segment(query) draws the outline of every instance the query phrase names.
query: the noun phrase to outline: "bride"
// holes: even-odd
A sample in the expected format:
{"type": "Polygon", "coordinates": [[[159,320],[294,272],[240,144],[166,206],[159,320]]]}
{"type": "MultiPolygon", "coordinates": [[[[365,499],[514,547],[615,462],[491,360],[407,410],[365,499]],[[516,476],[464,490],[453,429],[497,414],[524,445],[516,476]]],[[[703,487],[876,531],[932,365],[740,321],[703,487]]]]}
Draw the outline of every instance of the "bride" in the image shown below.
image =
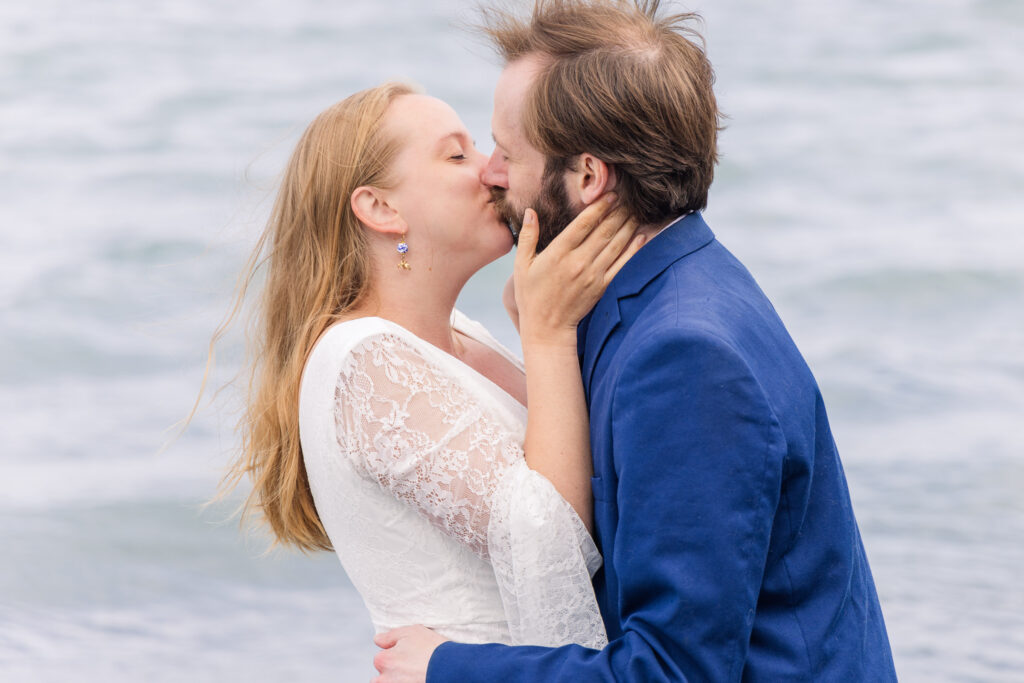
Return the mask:
{"type": "Polygon", "coordinates": [[[305,131],[287,167],[270,221],[259,243],[249,276],[266,267],[240,457],[232,467],[233,482],[249,475],[254,485],[245,512],[258,511],[278,542],[305,550],[333,549],[364,600],[378,633],[398,626],[423,623],[445,637],[470,642],[604,647],[606,636],[589,579],[602,563],[591,535],[590,461],[586,412],[576,349],[576,326],[641,241],[611,197],[590,207],[540,254],[536,254],[537,218],[531,210],[522,230],[514,268],[514,306],[523,346],[524,363],[453,306],[462,287],[477,270],[511,250],[513,235],[497,217],[488,188],[479,179],[486,160],[451,107],[402,85],[388,84],[355,94],[321,113],[305,131]]]}

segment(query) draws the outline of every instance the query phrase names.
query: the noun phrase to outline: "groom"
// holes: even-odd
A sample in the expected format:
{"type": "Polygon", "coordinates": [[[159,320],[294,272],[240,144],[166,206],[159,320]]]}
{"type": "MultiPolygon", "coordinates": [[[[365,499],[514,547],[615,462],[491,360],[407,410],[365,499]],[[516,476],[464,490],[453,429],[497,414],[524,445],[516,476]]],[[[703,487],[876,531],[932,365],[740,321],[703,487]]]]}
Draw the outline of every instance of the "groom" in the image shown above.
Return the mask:
{"type": "Polygon", "coordinates": [[[527,21],[497,13],[486,30],[507,62],[496,89],[493,131],[497,147],[483,178],[495,191],[498,207],[516,220],[529,205],[538,210],[541,228],[565,225],[583,207],[612,189],[644,226],[649,242],[625,265],[579,330],[579,347],[591,422],[596,538],[605,560],[594,584],[611,643],[600,652],[573,645],[553,648],[448,643],[422,627],[401,628],[377,637],[383,649],[375,660],[383,682],[560,681],[893,681],[895,674],[884,623],[837,452],[815,380],[772,307],[744,267],[715,238],[701,216],[715,167],[718,121],[710,66],[681,17],[661,17],[657,0],[540,0],[527,21]]]}

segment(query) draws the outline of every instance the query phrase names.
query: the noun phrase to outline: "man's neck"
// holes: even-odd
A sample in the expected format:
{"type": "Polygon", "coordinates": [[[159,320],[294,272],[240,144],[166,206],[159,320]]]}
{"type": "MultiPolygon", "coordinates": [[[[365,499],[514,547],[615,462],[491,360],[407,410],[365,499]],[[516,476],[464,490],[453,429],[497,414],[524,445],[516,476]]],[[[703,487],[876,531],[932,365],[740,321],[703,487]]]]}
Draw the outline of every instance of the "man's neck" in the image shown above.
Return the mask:
{"type": "Polygon", "coordinates": [[[637,233],[644,236],[644,243],[641,248],[645,247],[649,243],[662,232],[670,226],[688,214],[683,214],[661,222],[643,225],[637,229],[637,233]]]}

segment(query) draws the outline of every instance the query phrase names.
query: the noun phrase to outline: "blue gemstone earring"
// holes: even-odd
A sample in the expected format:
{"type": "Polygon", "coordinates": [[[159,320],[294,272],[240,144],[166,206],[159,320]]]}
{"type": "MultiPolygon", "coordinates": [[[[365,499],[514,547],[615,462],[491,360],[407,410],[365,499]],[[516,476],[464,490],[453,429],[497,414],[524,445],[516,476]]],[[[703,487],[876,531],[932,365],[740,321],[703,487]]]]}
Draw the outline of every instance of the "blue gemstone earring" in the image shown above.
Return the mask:
{"type": "Polygon", "coordinates": [[[411,266],[407,261],[405,256],[409,249],[406,239],[406,235],[404,232],[396,248],[401,257],[401,260],[397,267],[406,270],[410,270],[411,266]]]}

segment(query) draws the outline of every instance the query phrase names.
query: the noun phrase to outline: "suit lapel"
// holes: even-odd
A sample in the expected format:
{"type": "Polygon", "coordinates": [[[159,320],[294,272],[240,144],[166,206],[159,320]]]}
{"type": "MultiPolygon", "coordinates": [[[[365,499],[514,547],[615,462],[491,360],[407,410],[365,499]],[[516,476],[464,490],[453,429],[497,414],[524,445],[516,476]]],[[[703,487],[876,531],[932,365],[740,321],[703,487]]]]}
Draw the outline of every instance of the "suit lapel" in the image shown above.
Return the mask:
{"type": "Polygon", "coordinates": [[[620,321],[618,298],[610,295],[606,292],[589,315],[589,323],[586,330],[580,333],[580,338],[583,342],[583,350],[581,351],[582,371],[586,396],[590,398],[590,382],[597,359],[606,341],[620,321]]]}
{"type": "Polygon", "coordinates": [[[682,217],[666,228],[631,258],[616,276],[596,306],[578,328],[578,342],[584,385],[589,402],[592,374],[608,338],[622,321],[620,311],[619,301],[635,295],[673,263],[708,244],[714,239],[714,235],[699,213],[695,212],[682,217]]]}

